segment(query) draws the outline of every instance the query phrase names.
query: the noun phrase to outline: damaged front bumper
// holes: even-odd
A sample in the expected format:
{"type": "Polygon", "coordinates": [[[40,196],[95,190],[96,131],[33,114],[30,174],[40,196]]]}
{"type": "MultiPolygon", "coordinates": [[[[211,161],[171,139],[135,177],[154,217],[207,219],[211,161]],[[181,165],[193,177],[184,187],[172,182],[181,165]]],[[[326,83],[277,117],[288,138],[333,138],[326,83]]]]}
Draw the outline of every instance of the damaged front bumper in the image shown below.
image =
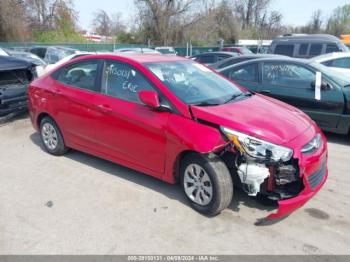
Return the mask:
{"type": "Polygon", "coordinates": [[[0,88],[0,117],[5,116],[11,113],[25,111],[27,108],[27,84],[16,84],[14,85],[1,85],[0,88]]]}
{"type": "Polygon", "coordinates": [[[310,154],[298,154],[299,161],[300,175],[302,179],[304,185],[304,189],[296,196],[289,199],[283,200],[278,201],[278,208],[277,212],[268,216],[265,220],[269,221],[278,219],[282,219],[301,207],[307,202],[322,188],[326,181],[328,177],[328,168],[327,161],[328,163],[327,143],[326,138],[322,134],[322,146],[317,151],[310,154]]]}

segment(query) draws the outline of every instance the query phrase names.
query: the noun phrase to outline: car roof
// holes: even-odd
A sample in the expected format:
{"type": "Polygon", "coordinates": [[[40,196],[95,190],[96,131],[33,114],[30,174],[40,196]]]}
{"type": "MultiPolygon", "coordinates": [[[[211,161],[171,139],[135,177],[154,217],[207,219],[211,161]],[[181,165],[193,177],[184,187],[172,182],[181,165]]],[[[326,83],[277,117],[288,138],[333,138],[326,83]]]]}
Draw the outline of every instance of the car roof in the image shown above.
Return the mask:
{"type": "Polygon", "coordinates": [[[296,58],[286,57],[281,56],[281,57],[264,58],[260,58],[246,61],[232,65],[225,67],[226,68],[217,69],[218,72],[220,72],[224,71],[228,69],[238,67],[247,64],[259,62],[290,62],[306,64],[310,64],[312,61],[305,59],[296,58]]]}
{"type": "Polygon", "coordinates": [[[274,54],[249,54],[247,55],[235,56],[222,60],[219,61],[212,65],[211,66],[211,67],[216,68],[223,64],[224,64],[231,61],[246,59],[252,60],[254,59],[271,58],[275,57],[278,58],[278,57],[282,58],[286,57],[286,56],[274,54]]]}
{"type": "Polygon", "coordinates": [[[195,57],[203,55],[216,54],[221,55],[219,54],[224,54],[234,57],[232,56],[237,56],[237,54],[232,52],[216,51],[212,51],[214,52],[206,52],[198,54],[192,56],[190,57],[195,57]]]}
{"type": "Polygon", "coordinates": [[[80,59],[116,59],[120,58],[125,59],[139,63],[150,63],[163,62],[182,61],[186,61],[190,60],[180,56],[167,56],[160,54],[153,54],[131,53],[111,53],[109,54],[98,54],[94,55],[84,56],[80,59]]]}
{"type": "Polygon", "coordinates": [[[350,52],[332,52],[334,53],[330,53],[318,56],[311,59],[310,60],[317,62],[321,62],[336,58],[341,58],[350,57],[350,52]]]}
{"type": "Polygon", "coordinates": [[[318,41],[322,42],[326,41],[331,42],[340,42],[340,39],[332,35],[324,34],[302,34],[290,35],[286,34],[288,35],[284,35],[276,37],[273,41],[273,42],[296,41],[300,42],[301,41],[318,41]]]}

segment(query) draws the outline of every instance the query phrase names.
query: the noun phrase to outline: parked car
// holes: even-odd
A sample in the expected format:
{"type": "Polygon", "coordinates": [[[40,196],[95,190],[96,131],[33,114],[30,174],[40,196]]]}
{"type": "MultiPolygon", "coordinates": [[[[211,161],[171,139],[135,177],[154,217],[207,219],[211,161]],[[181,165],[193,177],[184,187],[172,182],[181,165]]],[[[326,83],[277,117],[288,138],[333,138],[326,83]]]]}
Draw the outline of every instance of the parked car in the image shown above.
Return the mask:
{"type": "Polygon", "coordinates": [[[234,46],[230,47],[224,47],[220,49],[220,51],[225,52],[230,52],[237,53],[239,55],[246,55],[253,54],[253,52],[249,49],[247,47],[241,46],[234,46]]]}
{"type": "Polygon", "coordinates": [[[162,54],[154,49],[148,48],[136,47],[138,48],[125,48],[117,49],[113,52],[118,53],[137,53],[144,54],[142,53],[153,54],[162,54]]]}
{"type": "Polygon", "coordinates": [[[328,53],[337,52],[347,52],[350,50],[336,37],[331,35],[319,34],[313,34],[309,35],[305,34],[299,35],[301,34],[294,35],[288,34],[275,38],[270,46],[269,53],[283,55],[291,57],[300,58],[310,58],[324,54],[328,53]]]}
{"type": "Polygon", "coordinates": [[[219,61],[224,60],[229,58],[238,56],[238,54],[237,53],[227,52],[205,52],[207,53],[202,53],[189,57],[191,59],[197,62],[202,64],[209,65],[216,63],[219,61]]]}
{"type": "Polygon", "coordinates": [[[53,64],[57,62],[67,56],[74,54],[80,53],[80,51],[72,48],[61,46],[36,46],[38,47],[34,47],[30,48],[30,52],[36,55],[41,58],[48,64],[53,64]]]}
{"type": "Polygon", "coordinates": [[[320,56],[313,58],[313,62],[319,63],[331,68],[332,70],[345,74],[350,77],[350,52],[338,52],[336,53],[332,53],[320,56]]]}
{"type": "Polygon", "coordinates": [[[219,70],[224,75],[230,79],[235,81],[250,90],[259,93],[278,99],[294,106],[300,109],[310,116],[323,130],[343,134],[348,134],[350,126],[350,77],[338,73],[320,64],[307,60],[287,58],[265,58],[241,63],[219,70]],[[317,98],[315,83],[317,71],[322,74],[321,91],[320,97],[317,98]]]}
{"type": "Polygon", "coordinates": [[[50,64],[46,66],[44,73],[46,73],[60,66],[73,59],[83,56],[89,55],[95,53],[84,52],[80,52],[82,53],[73,54],[65,57],[54,64],[50,64]]]}
{"type": "Polygon", "coordinates": [[[24,111],[27,109],[27,91],[29,83],[34,79],[35,75],[35,65],[19,59],[9,56],[0,56],[0,117],[2,117],[12,113],[24,111]]]}
{"type": "Polygon", "coordinates": [[[28,52],[18,51],[10,50],[6,50],[9,55],[16,58],[24,60],[33,64],[36,66],[36,72],[39,77],[43,74],[47,65],[45,61],[44,61],[40,58],[32,53],[28,52]]]}
{"type": "Polygon", "coordinates": [[[269,54],[253,54],[249,55],[245,55],[233,57],[228,58],[220,61],[216,63],[210,65],[210,67],[217,70],[217,69],[221,69],[235,64],[250,60],[262,58],[277,57],[284,57],[284,56],[269,54]]]}
{"type": "Polygon", "coordinates": [[[169,55],[177,55],[177,53],[173,47],[157,47],[154,49],[162,54],[169,55]]]}
{"type": "Polygon", "coordinates": [[[71,147],[115,162],[171,183],[180,181],[185,195],[193,208],[202,213],[215,215],[228,206],[232,199],[234,185],[240,186],[251,196],[263,195],[279,202],[279,211],[267,219],[282,218],[301,206],[320,190],[327,177],[327,141],[317,125],[299,110],[276,100],[248,92],[204,66],[191,60],[176,56],[134,54],[129,56],[111,55],[96,55],[80,57],[58,68],[33,82],[30,87],[30,114],[33,125],[40,133],[45,150],[54,155],[62,155],[71,147]]]}
{"type": "Polygon", "coordinates": [[[7,52],[3,49],[1,47],[0,49],[0,56],[8,56],[7,52]]]}

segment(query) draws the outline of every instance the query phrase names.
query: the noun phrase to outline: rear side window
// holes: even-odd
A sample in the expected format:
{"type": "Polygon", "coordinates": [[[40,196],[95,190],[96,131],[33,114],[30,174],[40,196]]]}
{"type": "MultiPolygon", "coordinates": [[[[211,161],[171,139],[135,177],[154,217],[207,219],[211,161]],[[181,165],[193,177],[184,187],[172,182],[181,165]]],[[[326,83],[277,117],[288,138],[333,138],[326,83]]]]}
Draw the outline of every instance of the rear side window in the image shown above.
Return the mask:
{"type": "Polygon", "coordinates": [[[308,55],[307,54],[308,49],[309,45],[310,44],[301,44],[299,48],[299,55],[304,56],[308,55]]]}
{"type": "Polygon", "coordinates": [[[91,61],[87,61],[75,63],[72,65],[67,66],[56,72],[51,76],[55,79],[63,84],[83,89],[91,91],[98,92],[99,90],[96,79],[97,79],[97,74],[99,62],[100,61],[95,60],[91,61]]]}
{"type": "Polygon", "coordinates": [[[326,53],[330,53],[335,52],[341,51],[340,50],[336,44],[327,44],[326,51],[326,53]]]}
{"type": "Polygon", "coordinates": [[[276,45],[275,50],[275,52],[273,53],[277,54],[284,55],[288,56],[293,57],[294,51],[294,45],[276,45]]]}
{"type": "Polygon", "coordinates": [[[322,52],[323,45],[321,44],[311,44],[310,51],[310,55],[313,56],[317,56],[321,54],[322,52]]]}
{"type": "Polygon", "coordinates": [[[131,66],[127,64],[119,62],[111,61],[106,61],[105,67],[103,75],[102,88],[102,93],[106,95],[111,96],[125,100],[142,104],[138,97],[138,91],[145,90],[154,90],[150,83],[146,79],[140,72],[131,66]]]}
{"type": "Polygon", "coordinates": [[[228,69],[228,73],[225,74],[232,80],[244,81],[251,82],[258,82],[258,65],[256,64],[250,64],[241,67],[229,70],[228,69]]]}

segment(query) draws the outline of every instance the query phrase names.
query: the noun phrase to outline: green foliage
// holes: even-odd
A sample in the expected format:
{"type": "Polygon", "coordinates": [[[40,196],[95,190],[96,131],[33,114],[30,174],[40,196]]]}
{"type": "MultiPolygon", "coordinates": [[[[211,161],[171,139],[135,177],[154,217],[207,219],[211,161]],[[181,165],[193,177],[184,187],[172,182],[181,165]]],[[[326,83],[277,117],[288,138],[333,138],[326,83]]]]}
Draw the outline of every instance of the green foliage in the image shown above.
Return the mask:
{"type": "Polygon", "coordinates": [[[344,6],[336,8],[333,12],[331,16],[328,21],[327,28],[327,33],[333,34],[338,36],[342,34],[346,34],[350,33],[350,4],[349,4],[344,5],[344,6]]]}
{"type": "Polygon", "coordinates": [[[117,34],[116,39],[118,43],[125,44],[137,44],[137,42],[136,38],[134,34],[129,32],[121,32],[117,34]]]}
{"type": "Polygon", "coordinates": [[[60,31],[54,30],[50,30],[52,31],[34,31],[33,34],[34,41],[40,43],[83,43],[87,41],[78,33],[73,31],[71,32],[60,31]]]}

